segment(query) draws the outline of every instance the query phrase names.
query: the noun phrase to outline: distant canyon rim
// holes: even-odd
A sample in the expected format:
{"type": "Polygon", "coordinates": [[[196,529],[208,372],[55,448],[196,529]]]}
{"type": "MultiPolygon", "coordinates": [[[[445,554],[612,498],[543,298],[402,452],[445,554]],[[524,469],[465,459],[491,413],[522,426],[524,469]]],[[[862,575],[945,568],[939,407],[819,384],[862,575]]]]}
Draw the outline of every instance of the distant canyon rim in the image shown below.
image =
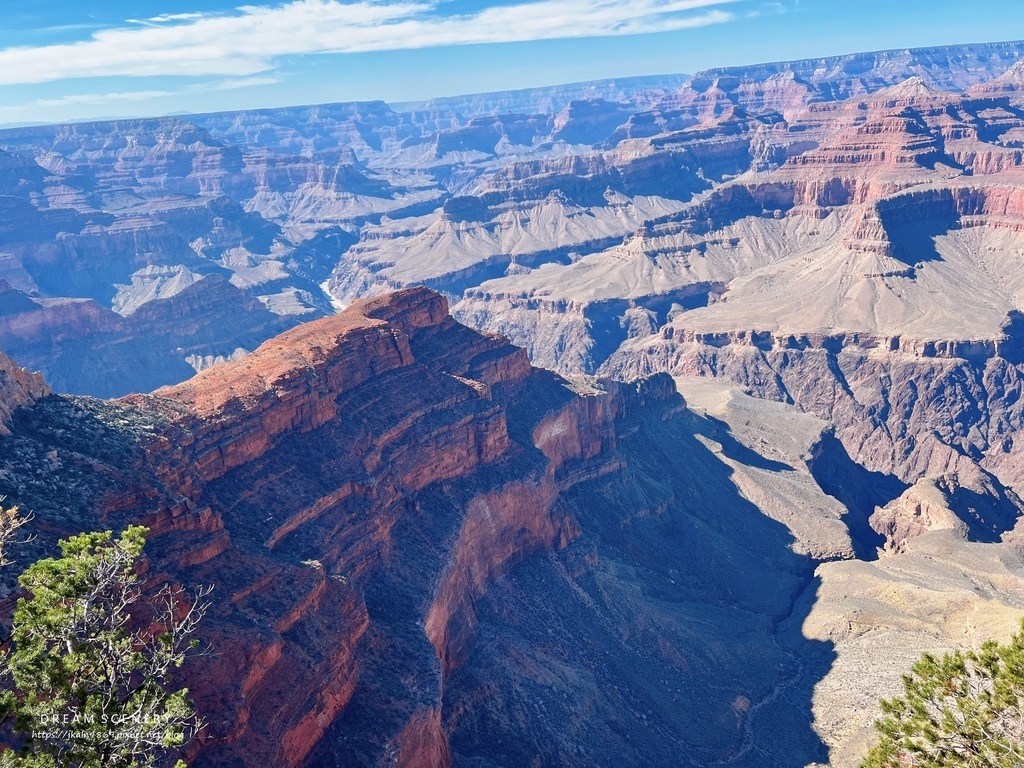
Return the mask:
{"type": "MultiPolygon", "coordinates": [[[[32,512],[37,536],[22,556],[44,555],[60,535],[140,521],[152,527],[148,581],[217,584],[205,631],[220,653],[188,664],[185,676],[209,727],[188,750],[192,766],[399,766],[403,767],[856,766],[869,746],[880,697],[893,695],[915,657],[1009,637],[1024,610],[1024,41],[878,52],[406,103],[363,102],[0,130],[0,495],[32,512]]],[[[14,575],[4,573],[0,596],[10,608],[14,575]]]]}

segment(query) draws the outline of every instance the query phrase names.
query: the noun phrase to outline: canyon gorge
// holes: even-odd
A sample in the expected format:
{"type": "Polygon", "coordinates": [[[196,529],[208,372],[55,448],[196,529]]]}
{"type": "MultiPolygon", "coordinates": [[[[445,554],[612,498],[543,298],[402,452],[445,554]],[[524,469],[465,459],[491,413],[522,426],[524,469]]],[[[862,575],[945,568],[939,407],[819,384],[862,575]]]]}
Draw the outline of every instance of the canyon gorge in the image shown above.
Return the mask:
{"type": "MultiPolygon", "coordinates": [[[[60,537],[82,530],[148,525],[147,584],[215,584],[202,634],[216,653],[189,661],[183,675],[208,726],[187,751],[191,766],[539,766],[856,766],[870,744],[879,698],[899,692],[900,678],[917,656],[1008,638],[1024,612],[1024,42],[889,51],[396,104],[365,102],[0,129],[0,496],[32,513],[34,538],[17,558],[43,557],[60,537]]],[[[17,588],[6,573],[0,597],[9,607],[17,588]]]]}

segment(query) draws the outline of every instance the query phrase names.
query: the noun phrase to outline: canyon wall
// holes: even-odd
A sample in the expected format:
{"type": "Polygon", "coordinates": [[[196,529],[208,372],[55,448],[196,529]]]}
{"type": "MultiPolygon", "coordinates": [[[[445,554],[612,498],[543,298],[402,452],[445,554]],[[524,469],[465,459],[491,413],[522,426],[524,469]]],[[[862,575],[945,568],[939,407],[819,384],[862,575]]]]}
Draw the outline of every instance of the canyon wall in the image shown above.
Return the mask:
{"type": "MultiPolygon", "coordinates": [[[[189,661],[183,675],[208,726],[189,750],[193,765],[443,766],[460,763],[517,766],[536,756],[566,765],[591,765],[601,755],[615,754],[618,765],[672,764],[681,750],[744,764],[744,701],[760,701],[783,683],[802,690],[776,724],[788,743],[762,748],[805,759],[823,756],[821,741],[805,724],[806,685],[795,682],[806,642],[781,627],[812,577],[812,560],[789,549],[793,534],[735,493],[726,467],[696,437],[705,430],[665,374],[629,384],[593,379],[569,381],[530,366],[523,350],[454,322],[442,296],[421,287],[355,303],[345,312],[288,330],[242,359],[214,367],[177,386],[112,402],[53,395],[14,410],[10,434],[0,439],[0,492],[34,513],[39,536],[20,556],[46,552],[57,536],[80,528],[148,524],[149,583],[213,584],[214,603],[201,631],[214,653],[189,661]]],[[[821,643],[812,647],[820,664],[829,656],[821,643]]]]}
{"type": "MultiPolygon", "coordinates": [[[[390,106],[377,101],[0,130],[0,279],[16,294],[0,290],[4,309],[0,345],[19,365],[41,370],[57,391],[115,397],[182,381],[205,367],[242,356],[287,327],[325,315],[356,299],[422,284],[468,302],[456,315],[507,332],[532,349],[516,325],[537,327],[541,345],[551,333],[528,317],[503,319],[505,298],[544,299],[542,287],[597,261],[610,270],[609,255],[649,235],[669,235],[674,250],[695,255],[714,244],[687,237],[722,216],[782,214],[793,208],[818,217],[826,207],[875,200],[915,183],[962,173],[993,174],[1020,167],[1019,118],[1011,110],[1020,42],[882,52],[716,70],[695,75],[635,78],[390,106]],[[731,183],[740,175],[778,171],[762,184],[731,183]],[[196,334],[181,319],[185,308],[206,330],[196,334]],[[861,103],[872,115],[862,126],[861,103]]],[[[615,278],[639,283],[631,292],[611,291],[655,314],[720,293],[726,282],[765,264],[755,253],[710,278],[623,268],[615,278]]],[[[614,328],[632,307],[598,298],[581,323],[570,312],[563,337],[572,349],[565,365],[593,372],[624,336],[614,328]]],[[[534,361],[558,367],[557,338],[534,361]]]]}

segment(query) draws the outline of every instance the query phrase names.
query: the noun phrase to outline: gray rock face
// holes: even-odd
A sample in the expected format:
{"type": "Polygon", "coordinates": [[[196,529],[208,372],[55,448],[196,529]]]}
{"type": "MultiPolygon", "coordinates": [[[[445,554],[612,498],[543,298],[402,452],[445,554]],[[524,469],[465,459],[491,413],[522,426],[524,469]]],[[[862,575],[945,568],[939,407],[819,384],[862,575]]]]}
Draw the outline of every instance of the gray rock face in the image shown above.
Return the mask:
{"type": "MultiPolygon", "coordinates": [[[[753,397],[717,378],[677,377],[677,382],[691,409],[721,427],[719,448],[707,443],[732,469],[735,486],[766,515],[784,524],[795,538],[795,551],[807,550],[818,563],[812,579],[792,608],[802,622],[796,637],[825,644],[830,654],[824,668],[814,669],[812,656],[779,698],[785,700],[808,690],[813,728],[827,747],[829,764],[841,768],[858,766],[874,738],[872,722],[878,715],[878,699],[901,694],[901,676],[922,652],[944,653],[956,648],[975,647],[988,638],[1007,639],[1019,626],[1024,609],[1024,574],[1015,533],[1001,543],[970,542],[975,516],[964,509],[967,500],[977,508],[981,496],[969,493],[970,478],[948,474],[920,480],[912,485],[894,484],[854,463],[835,440],[830,424],[793,406],[753,397]]],[[[773,732],[786,709],[782,702],[770,701],[746,720],[753,745],[773,744],[773,732]]]]}

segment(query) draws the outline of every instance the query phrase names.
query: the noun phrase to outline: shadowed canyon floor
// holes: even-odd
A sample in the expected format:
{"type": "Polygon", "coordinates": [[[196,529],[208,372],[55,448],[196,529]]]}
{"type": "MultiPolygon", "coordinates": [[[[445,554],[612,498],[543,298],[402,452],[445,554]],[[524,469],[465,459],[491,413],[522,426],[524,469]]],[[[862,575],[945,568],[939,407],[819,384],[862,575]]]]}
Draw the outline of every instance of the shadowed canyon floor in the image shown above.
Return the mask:
{"type": "MultiPolygon", "coordinates": [[[[842,505],[823,490],[843,496],[844,487],[862,492],[887,488],[888,495],[900,492],[900,487],[872,481],[847,455],[830,450],[829,424],[790,406],[754,398],[735,388],[707,378],[678,378],[678,384],[692,410],[727,426],[732,439],[768,460],[787,466],[774,472],[740,456],[723,453],[739,489],[766,514],[784,522],[802,544],[820,557],[812,584],[802,594],[794,613],[802,618],[801,638],[826,642],[834,657],[822,676],[809,681],[813,727],[828,747],[832,766],[856,766],[871,744],[878,699],[899,694],[902,675],[923,651],[939,653],[962,647],[975,647],[988,638],[1006,640],[1017,627],[1024,609],[1024,558],[1019,543],[986,544],[966,542],[966,525],[950,510],[950,494],[933,486],[924,500],[919,486],[910,487],[881,509],[920,525],[933,515],[931,530],[921,530],[899,550],[870,548],[880,539],[870,526],[883,527],[873,516],[868,526],[854,518],[866,505],[842,505]],[[860,557],[833,547],[846,535],[851,535],[860,557]]],[[[770,710],[762,724],[770,730],[774,724],[770,710]]]]}

